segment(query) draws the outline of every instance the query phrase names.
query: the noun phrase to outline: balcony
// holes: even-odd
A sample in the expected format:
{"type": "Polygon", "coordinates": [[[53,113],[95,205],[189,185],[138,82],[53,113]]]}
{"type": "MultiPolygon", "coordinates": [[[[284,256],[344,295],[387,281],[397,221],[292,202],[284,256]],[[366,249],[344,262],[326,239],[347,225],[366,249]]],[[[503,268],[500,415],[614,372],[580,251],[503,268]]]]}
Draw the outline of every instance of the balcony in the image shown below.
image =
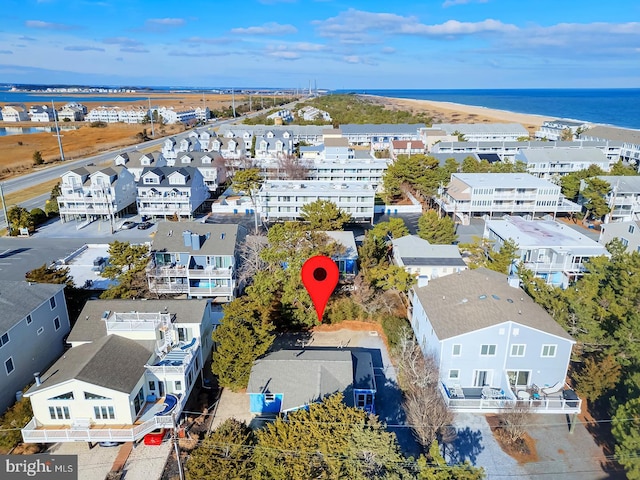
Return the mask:
{"type": "Polygon", "coordinates": [[[154,331],[162,324],[168,325],[174,322],[176,318],[174,314],[132,312],[130,313],[114,313],[105,320],[108,335],[109,334],[118,331],[154,331]]]}
{"type": "Polygon", "coordinates": [[[208,266],[201,269],[188,269],[188,278],[225,278],[232,279],[234,276],[234,271],[233,267],[221,268],[217,268],[212,266],[208,266]]]}
{"type": "Polygon", "coordinates": [[[154,402],[148,402],[144,405],[140,415],[132,425],[120,425],[98,424],[91,420],[84,422],[79,419],[70,425],[53,426],[43,425],[34,418],[21,430],[24,443],[48,443],[81,441],[92,442],[114,441],[119,442],[131,442],[139,440],[152,431],[162,427],[171,429],[175,427],[173,417],[175,411],[179,415],[183,408],[182,402],[178,402],[177,409],[167,415],[158,415],[164,408],[164,398],[154,402]]]}
{"type": "Polygon", "coordinates": [[[483,388],[477,387],[448,387],[440,382],[440,391],[448,407],[457,412],[480,413],[500,413],[515,407],[526,407],[531,409],[532,413],[551,414],[565,413],[574,414],[580,413],[581,409],[582,399],[578,398],[572,390],[563,390],[549,395],[539,394],[533,395],[527,394],[528,398],[518,399],[512,391],[503,392],[493,389],[488,390],[495,391],[495,395],[488,396],[483,393],[483,388]],[[576,398],[572,398],[564,392],[573,392],[576,398]]]}

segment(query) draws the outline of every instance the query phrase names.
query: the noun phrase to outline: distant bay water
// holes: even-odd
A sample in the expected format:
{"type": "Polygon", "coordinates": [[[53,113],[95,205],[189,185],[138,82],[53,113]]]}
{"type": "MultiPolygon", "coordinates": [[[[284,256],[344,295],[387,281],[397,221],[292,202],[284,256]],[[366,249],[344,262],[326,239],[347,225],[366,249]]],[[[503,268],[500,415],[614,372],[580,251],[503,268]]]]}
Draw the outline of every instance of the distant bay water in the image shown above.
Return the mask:
{"type": "Polygon", "coordinates": [[[358,90],[340,91],[340,93],[353,92],[380,96],[457,103],[520,113],[541,115],[550,119],[564,118],[634,129],[640,129],[640,89],[494,89],[472,90],[392,90],[358,90]]]}

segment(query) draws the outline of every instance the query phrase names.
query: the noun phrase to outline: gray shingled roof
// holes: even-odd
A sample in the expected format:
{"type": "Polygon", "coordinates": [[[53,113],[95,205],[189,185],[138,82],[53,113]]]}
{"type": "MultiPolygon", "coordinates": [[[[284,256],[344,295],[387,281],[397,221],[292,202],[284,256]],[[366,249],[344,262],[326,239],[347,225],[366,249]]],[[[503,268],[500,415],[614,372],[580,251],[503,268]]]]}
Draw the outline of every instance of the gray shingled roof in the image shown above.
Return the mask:
{"type": "Polygon", "coordinates": [[[159,186],[164,187],[176,187],[191,186],[194,177],[195,167],[183,166],[185,167],[176,166],[174,167],[145,167],[140,176],[140,180],[136,183],[140,187],[155,187],[159,186]],[[169,175],[175,172],[180,172],[186,179],[184,185],[177,185],[169,183],[169,175]],[[160,177],[160,184],[149,184],[145,183],[143,178],[150,170],[160,177]]]}
{"type": "MultiPolygon", "coordinates": [[[[402,258],[405,265],[418,265],[418,263],[408,263],[405,259],[409,260],[426,259],[434,260],[437,259],[443,260],[444,259],[453,261],[445,265],[459,265],[464,266],[465,264],[461,256],[459,249],[456,245],[440,245],[432,244],[416,235],[407,235],[391,241],[395,253],[402,258]]],[[[420,265],[428,265],[425,263],[420,263],[420,265]]]]}
{"type": "Polygon", "coordinates": [[[47,301],[57,293],[64,288],[64,285],[44,284],[22,281],[18,281],[0,280],[0,334],[2,334],[10,329],[43,303],[47,301]]]}
{"type": "Polygon", "coordinates": [[[640,193],[640,176],[599,176],[598,178],[608,182],[612,190],[615,189],[618,195],[626,193],[631,193],[636,194],[640,193]]]}
{"type": "Polygon", "coordinates": [[[608,162],[607,158],[602,150],[591,147],[579,148],[581,149],[571,148],[560,148],[554,149],[540,148],[524,149],[520,151],[520,155],[524,156],[526,162],[531,163],[566,163],[580,162],[603,163],[608,162]]]}
{"type": "Polygon", "coordinates": [[[640,130],[635,130],[603,126],[595,126],[582,133],[579,137],[584,138],[595,138],[618,141],[631,143],[634,144],[640,144],[640,130]]]}
{"type": "Polygon", "coordinates": [[[116,335],[108,335],[95,342],[79,346],[66,351],[64,355],[56,361],[52,367],[40,377],[42,382],[40,386],[32,386],[27,393],[30,394],[74,379],[125,393],[130,393],[144,374],[145,366],[153,353],[153,342],[139,342],[116,335]]]}
{"type": "Polygon", "coordinates": [[[239,242],[239,227],[235,224],[205,224],[198,222],[159,222],[157,231],[152,242],[152,251],[181,252],[187,252],[200,255],[234,255],[237,243],[239,242]],[[201,243],[200,250],[195,251],[190,247],[184,245],[183,234],[186,231],[199,234],[201,243]],[[209,234],[209,238],[205,237],[209,234]]]}
{"type": "MultiPolygon", "coordinates": [[[[281,350],[271,353],[254,363],[246,393],[284,393],[281,410],[284,411],[297,408],[317,401],[336,392],[342,392],[350,387],[376,390],[371,355],[367,352],[331,349],[317,349],[310,348],[302,350],[281,350]]],[[[345,397],[345,403],[353,406],[353,398],[345,397]]]]}
{"type": "Polygon", "coordinates": [[[427,315],[438,338],[442,340],[510,321],[561,337],[573,341],[572,337],[547,313],[528,296],[522,289],[513,287],[508,284],[506,275],[483,268],[468,270],[431,280],[427,286],[414,289],[427,315]]]}
{"type": "Polygon", "coordinates": [[[340,129],[345,136],[356,134],[387,135],[400,134],[413,134],[417,135],[419,129],[427,127],[424,123],[418,123],[414,124],[341,124],[340,129]]]}
{"type": "Polygon", "coordinates": [[[105,311],[122,313],[131,312],[152,313],[165,312],[165,307],[167,312],[176,315],[175,323],[201,323],[208,300],[181,300],[167,299],[165,300],[91,300],[86,303],[68,338],[68,342],[93,342],[107,335],[105,323],[102,316],[105,311]]]}

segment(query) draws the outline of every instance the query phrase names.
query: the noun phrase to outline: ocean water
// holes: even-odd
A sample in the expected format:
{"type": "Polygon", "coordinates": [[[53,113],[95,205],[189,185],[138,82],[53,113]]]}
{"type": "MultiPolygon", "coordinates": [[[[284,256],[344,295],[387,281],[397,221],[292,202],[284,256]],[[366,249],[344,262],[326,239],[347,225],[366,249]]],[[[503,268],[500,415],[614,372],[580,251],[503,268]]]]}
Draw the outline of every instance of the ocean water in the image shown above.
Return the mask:
{"type": "Polygon", "coordinates": [[[640,129],[640,89],[492,89],[490,90],[348,90],[350,92],[391,97],[448,102],[470,105],[521,113],[542,115],[550,119],[563,118],[634,129],[640,129]]]}

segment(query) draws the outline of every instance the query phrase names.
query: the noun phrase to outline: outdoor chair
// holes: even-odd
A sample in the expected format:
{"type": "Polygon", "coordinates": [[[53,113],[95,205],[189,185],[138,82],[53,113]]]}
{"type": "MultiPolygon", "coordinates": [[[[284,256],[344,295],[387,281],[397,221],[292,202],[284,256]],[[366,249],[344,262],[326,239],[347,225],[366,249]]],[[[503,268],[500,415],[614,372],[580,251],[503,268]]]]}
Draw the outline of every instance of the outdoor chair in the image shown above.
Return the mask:
{"type": "Polygon", "coordinates": [[[560,380],[562,381],[559,381],[555,384],[549,387],[544,387],[540,388],[541,394],[542,392],[545,396],[549,396],[560,393],[564,388],[564,380],[560,380]]]}

